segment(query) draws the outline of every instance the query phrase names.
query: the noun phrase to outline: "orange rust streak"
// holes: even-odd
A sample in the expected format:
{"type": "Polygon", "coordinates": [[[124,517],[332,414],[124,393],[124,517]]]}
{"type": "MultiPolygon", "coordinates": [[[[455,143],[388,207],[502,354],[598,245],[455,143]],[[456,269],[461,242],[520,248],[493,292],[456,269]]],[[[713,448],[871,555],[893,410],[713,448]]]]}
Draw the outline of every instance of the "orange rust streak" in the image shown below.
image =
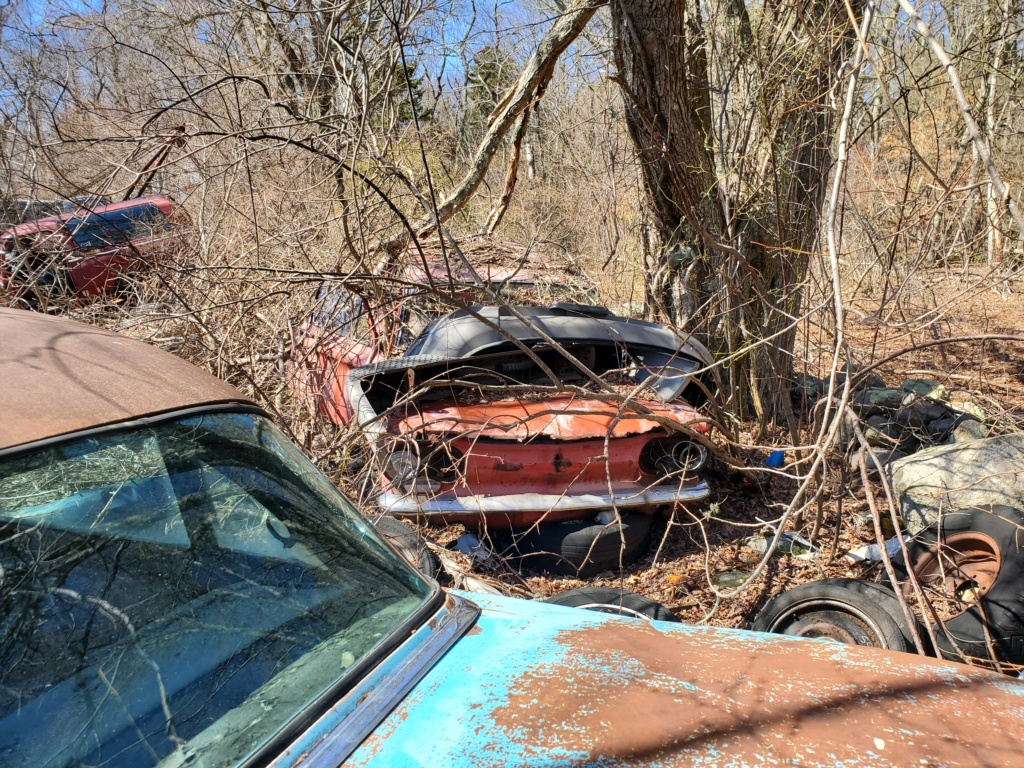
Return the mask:
{"type": "MultiPolygon", "coordinates": [[[[661,425],[625,409],[620,412],[614,404],[602,400],[568,397],[561,397],[536,401],[500,400],[483,404],[463,405],[452,403],[433,404],[419,413],[411,414],[398,422],[399,434],[414,432],[433,433],[470,433],[477,436],[499,439],[520,440],[541,435],[564,440],[603,438],[607,435],[619,437],[662,429],[661,425]]],[[[646,401],[642,404],[656,415],[677,420],[700,432],[705,432],[707,428],[693,408],[684,404],[663,404],[646,401]]]]}
{"type": "Polygon", "coordinates": [[[761,764],[764,755],[786,756],[797,764],[952,765],[1021,765],[1023,744],[1015,726],[1006,727],[1021,710],[1024,699],[999,688],[999,677],[964,667],[953,674],[931,662],[892,653],[853,652],[824,643],[740,643],[725,635],[709,649],[705,635],[685,643],[667,643],[665,635],[648,625],[617,625],[561,632],[558,640],[568,648],[567,661],[558,669],[546,667],[527,674],[505,705],[494,711],[495,724],[519,735],[524,744],[542,744],[556,738],[565,749],[582,751],[595,761],[612,759],[618,764],[674,763],[690,749],[695,754],[728,756],[730,764],[761,764]],[[611,686],[608,675],[618,678],[611,686]]]}

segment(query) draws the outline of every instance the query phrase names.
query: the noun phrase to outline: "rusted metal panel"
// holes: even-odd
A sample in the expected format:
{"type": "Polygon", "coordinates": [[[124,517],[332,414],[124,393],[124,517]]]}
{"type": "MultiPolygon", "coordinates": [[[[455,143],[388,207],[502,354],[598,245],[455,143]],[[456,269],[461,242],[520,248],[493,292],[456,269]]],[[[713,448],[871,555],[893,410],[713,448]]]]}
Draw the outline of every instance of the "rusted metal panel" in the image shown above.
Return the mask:
{"type": "MultiPolygon", "coordinates": [[[[535,248],[490,237],[464,238],[459,245],[461,251],[473,265],[473,269],[483,280],[493,284],[509,283],[529,285],[544,283],[564,290],[567,276],[573,276],[587,288],[592,282],[573,267],[571,260],[542,252],[535,248]]],[[[448,245],[432,238],[409,244],[403,258],[406,265],[403,270],[403,279],[415,285],[426,285],[431,282],[442,285],[454,282],[458,288],[477,284],[474,275],[448,245]]]]}
{"type": "Polygon", "coordinates": [[[322,334],[314,326],[303,326],[297,336],[294,350],[287,363],[286,377],[289,385],[298,396],[310,398],[318,411],[336,424],[345,425],[351,420],[353,412],[345,387],[350,370],[378,361],[378,355],[375,349],[354,339],[330,334],[322,334]]]}
{"type": "MultiPolygon", "coordinates": [[[[501,400],[478,404],[449,403],[424,407],[397,422],[397,433],[462,434],[501,440],[523,440],[540,436],[566,441],[610,437],[618,438],[663,429],[662,425],[629,409],[604,400],[573,397],[554,397],[541,400],[501,400]]],[[[675,420],[700,432],[707,432],[707,426],[692,407],[684,404],[664,404],[645,401],[641,404],[655,415],[675,420]]]]}
{"type": "Polygon", "coordinates": [[[485,608],[476,632],[464,637],[351,757],[350,765],[471,765],[475,766],[674,765],[754,766],[784,764],[823,766],[1020,765],[1024,759],[1024,736],[1018,727],[1024,712],[1024,683],[986,672],[935,660],[814,640],[799,640],[733,630],[646,622],[498,597],[474,595],[472,599],[485,608]]]}

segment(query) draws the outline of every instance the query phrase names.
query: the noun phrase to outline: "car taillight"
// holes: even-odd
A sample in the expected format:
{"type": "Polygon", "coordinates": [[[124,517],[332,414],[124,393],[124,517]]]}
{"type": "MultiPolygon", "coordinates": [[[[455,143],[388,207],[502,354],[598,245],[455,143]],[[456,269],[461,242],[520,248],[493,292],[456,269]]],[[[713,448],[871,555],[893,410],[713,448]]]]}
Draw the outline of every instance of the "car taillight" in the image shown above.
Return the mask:
{"type": "Polygon", "coordinates": [[[678,475],[693,476],[707,461],[707,450],[699,443],[687,437],[665,437],[651,439],[642,449],[639,459],[641,469],[648,474],[660,476],[678,475]]]}

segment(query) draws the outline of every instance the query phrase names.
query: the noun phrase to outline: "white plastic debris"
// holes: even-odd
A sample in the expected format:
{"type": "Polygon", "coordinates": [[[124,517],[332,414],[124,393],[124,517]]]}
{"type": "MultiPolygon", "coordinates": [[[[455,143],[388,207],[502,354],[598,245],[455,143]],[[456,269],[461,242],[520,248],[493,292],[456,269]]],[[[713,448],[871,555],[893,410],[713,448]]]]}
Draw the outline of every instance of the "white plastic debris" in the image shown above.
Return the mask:
{"type": "MultiPolygon", "coordinates": [[[[882,560],[881,549],[878,544],[870,544],[851,550],[844,555],[845,558],[853,562],[862,562],[866,561],[877,562],[882,560]]],[[[891,557],[900,552],[900,543],[901,537],[897,536],[885,542],[885,547],[887,554],[891,557]]]]}
{"type": "MultiPolygon", "coordinates": [[[[774,555],[790,554],[799,559],[811,559],[814,555],[814,548],[810,541],[793,532],[787,531],[781,534],[775,548],[774,555]]],[[[767,549],[775,534],[774,528],[767,528],[760,533],[744,541],[745,546],[762,555],[767,549]]]]}

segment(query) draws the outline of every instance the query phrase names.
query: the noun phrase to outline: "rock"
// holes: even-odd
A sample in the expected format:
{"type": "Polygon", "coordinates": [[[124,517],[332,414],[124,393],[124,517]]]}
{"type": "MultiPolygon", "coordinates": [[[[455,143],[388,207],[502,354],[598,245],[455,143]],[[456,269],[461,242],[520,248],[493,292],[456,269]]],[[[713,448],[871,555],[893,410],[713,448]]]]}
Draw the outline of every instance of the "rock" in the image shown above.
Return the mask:
{"type": "Polygon", "coordinates": [[[901,383],[901,389],[907,393],[912,393],[920,397],[925,397],[937,400],[944,400],[947,396],[947,391],[945,387],[936,381],[929,379],[908,379],[901,383]]]}
{"type": "Polygon", "coordinates": [[[904,394],[901,390],[891,389],[867,389],[851,394],[850,405],[857,413],[863,417],[882,415],[888,410],[899,408],[902,404],[904,394]]]}
{"type": "MultiPolygon", "coordinates": [[[[876,450],[875,454],[884,468],[889,464],[900,459],[904,458],[907,454],[899,450],[893,449],[891,450],[876,450]]],[[[854,451],[849,460],[849,467],[858,480],[860,476],[860,451],[854,451]]],[[[867,466],[869,475],[877,473],[874,462],[867,456],[867,466]]]]}
{"type": "MultiPolygon", "coordinates": [[[[864,366],[854,365],[852,367],[853,373],[854,391],[860,391],[870,389],[885,389],[887,386],[885,381],[877,372],[873,371],[869,372],[861,377],[860,372],[864,366]]],[[[845,381],[847,373],[837,373],[837,381],[841,386],[845,381]]]]}
{"type": "Polygon", "coordinates": [[[899,439],[893,437],[884,430],[871,427],[864,428],[865,441],[874,448],[892,449],[899,443],[899,439]]]}
{"type": "Polygon", "coordinates": [[[943,418],[934,420],[927,424],[926,429],[933,441],[937,442],[941,442],[945,441],[956,425],[958,420],[951,416],[946,416],[943,418]]]}
{"type": "Polygon", "coordinates": [[[824,395],[828,391],[827,382],[819,377],[808,374],[798,373],[794,375],[796,380],[795,389],[797,396],[804,396],[809,400],[815,400],[824,395]]]}
{"type": "Polygon", "coordinates": [[[955,444],[960,444],[982,439],[989,437],[989,427],[981,422],[968,418],[964,418],[958,420],[949,437],[949,441],[955,444]]]}
{"type": "Polygon", "coordinates": [[[895,462],[888,467],[890,479],[899,504],[902,517],[910,534],[916,534],[938,519],[939,511],[993,504],[1024,508],[1024,433],[1015,433],[983,439],[929,448],[895,462]]]}
{"type": "Polygon", "coordinates": [[[984,410],[978,405],[971,401],[952,401],[947,405],[954,411],[972,416],[981,422],[985,421],[986,415],[984,410]]]}
{"type": "Polygon", "coordinates": [[[897,424],[904,426],[916,428],[922,428],[931,422],[946,418],[950,412],[941,404],[927,399],[923,399],[904,407],[897,411],[894,418],[897,424]]]}

